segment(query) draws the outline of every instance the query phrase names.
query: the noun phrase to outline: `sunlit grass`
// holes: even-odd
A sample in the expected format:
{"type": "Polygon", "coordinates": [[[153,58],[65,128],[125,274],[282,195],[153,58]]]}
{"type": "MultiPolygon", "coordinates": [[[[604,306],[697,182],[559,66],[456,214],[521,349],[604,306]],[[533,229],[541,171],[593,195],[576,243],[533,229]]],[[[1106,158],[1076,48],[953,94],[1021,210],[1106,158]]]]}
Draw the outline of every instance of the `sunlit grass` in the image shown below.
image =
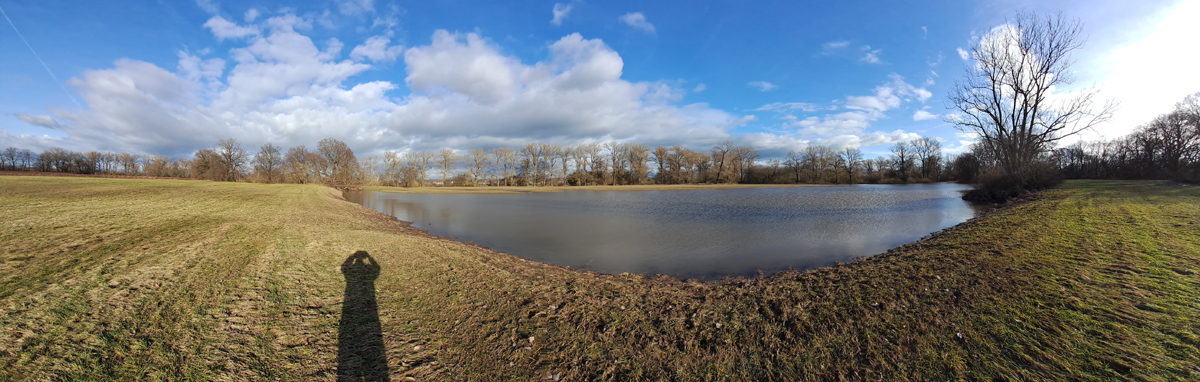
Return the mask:
{"type": "Polygon", "coordinates": [[[31,380],[332,380],[336,375],[339,321],[345,285],[339,266],[352,253],[366,250],[382,267],[375,284],[388,366],[395,380],[530,380],[556,375],[565,380],[702,380],[883,379],[887,380],[1010,379],[1176,380],[1200,377],[1200,188],[1149,182],[1078,182],[878,257],[805,273],[789,272],[762,279],[701,283],[638,275],[608,276],[536,263],[465,244],[428,237],[392,219],[339,199],[336,191],[321,187],[184,181],[0,176],[0,311],[0,379],[31,380]]]}

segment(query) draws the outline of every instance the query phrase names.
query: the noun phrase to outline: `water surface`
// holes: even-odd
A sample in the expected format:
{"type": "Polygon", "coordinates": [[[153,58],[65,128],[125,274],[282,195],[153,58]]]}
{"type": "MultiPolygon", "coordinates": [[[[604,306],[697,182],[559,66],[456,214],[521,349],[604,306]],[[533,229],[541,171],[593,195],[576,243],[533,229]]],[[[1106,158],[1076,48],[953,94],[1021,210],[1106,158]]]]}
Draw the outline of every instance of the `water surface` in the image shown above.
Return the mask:
{"type": "Polygon", "coordinates": [[[377,192],[346,192],[344,198],[411,223],[436,235],[454,237],[527,259],[607,273],[660,273],[679,277],[712,279],[727,276],[755,276],[761,269],[766,275],[791,268],[802,269],[818,267],[879,253],[974,217],[977,209],[960,198],[965,186],[953,184],[924,184],[920,185],[862,185],[714,190],[648,191],[579,191],[521,194],[400,194],[377,192]]]}

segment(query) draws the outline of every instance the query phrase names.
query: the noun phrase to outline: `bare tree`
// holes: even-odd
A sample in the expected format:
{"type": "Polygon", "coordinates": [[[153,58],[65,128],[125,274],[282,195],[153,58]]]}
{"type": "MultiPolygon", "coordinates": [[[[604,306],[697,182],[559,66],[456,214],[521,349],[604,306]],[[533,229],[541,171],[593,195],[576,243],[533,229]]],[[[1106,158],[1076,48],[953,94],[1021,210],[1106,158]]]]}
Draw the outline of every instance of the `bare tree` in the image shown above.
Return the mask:
{"type": "Polygon", "coordinates": [[[856,172],[863,161],[863,154],[859,148],[846,147],[844,150],[839,153],[840,161],[848,177],[848,183],[855,184],[854,176],[855,170],[856,172]]]}
{"type": "Polygon", "coordinates": [[[516,156],[516,152],[513,148],[505,147],[492,149],[490,153],[493,158],[494,164],[500,177],[503,181],[503,185],[510,186],[510,182],[515,168],[516,156]]]}
{"type": "Polygon", "coordinates": [[[220,169],[223,171],[212,180],[229,181],[236,181],[240,179],[242,174],[241,169],[246,164],[248,157],[246,152],[241,145],[235,139],[231,138],[219,142],[213,151],[216,153],[216,160],[220,162],[220,169]]]}
{"type": "MultiPolygon", "coordinates": [[[[977,134],[984,148],[993,152],[1004,175],[1019,178],[1022,169],[1027,168],[1060,139],[1080,132],[1110,119],[1116,104],[1110,101],[1098,108],[1092,107],[1099,89],[1086,89],[1073,96],[1051,94],[1054,90],[1072,83],[1070,54],[1084,43],[1081,22],[1067,20],[1060,14],[1050,17],[1040,17],[1031,13],[1020,13],[1007,24],[996,28],[980,39],[971,51],[972,63],[968,66],[965,81],[956,84],[948,99],[949,107],[958,112],[947,116],[947,121],[954,124],[962,131],[977,134]]],[[[1024,179],[1017,179],[1025,187],[1037,187],[1024,179]]]]}
{"type": "Polygon", "coordinates": [[[941,142],[931,137],[922,137],[915,140],[911,141],[911,146],[915,160],[920,162],[921,170],[921,176],[931,181],[937,181],[938,173],[940,169],[941,165],[940,161],[941,157],[941,142]]]}
{"type": "Polygon", "coordinates": [[[485,177],[483,176],[488,163],[488,156],[486,151],[477,148],[469,151],[465,160],[468,167],[468,171],[471,176],[472,181],[472,185],[478,185],[481,178],[485,177]]]}
{"type": "Polygon", "coordinates": [[[438,158],[442,175],[442,186],[444,187],[449,185],[448,179],[448,175],[453,169],[454,164],[458,162],[458,158],[453,149],[442,149],[439,153],[438,158]]]}
{"type": "Polygon", "coordinates": [[[313,165],[309,159],[314,156],[308,151],[304,145],[289,148],[284,157],[283,164],[284,169],[283,173],[286,181],[290,183],[310,183],[314,181],[310,169],[313,165]]]}
{"type": "Polygon", "coordinates": [[[911,145],[906,142],[897,142],[890,150],[892,153],[894,169],[901,181],[906,182],[908,181],[909,172],[912,168],[914,159],[911,145]]]}
{"type": "Polygon", "coordinates": [[[352,150],[343,142],[333,138],[327,138],[318,142],[318,151],[325,160],[324,166],[323,177],[326,183],[336,188],[348,188],[357,185],[358,174],[359,170],[358,166],[358,162],[352,150]]]}
{"type": "Polygon", "coordinates": [[[269,143],[261,146],[259,152],[254,156],[253,163],[255,173],[259,180],[266,183],[274,183],[282,181],[282,175],[281,170],[283,163],[283,159],[279,148],[269,143]]]}

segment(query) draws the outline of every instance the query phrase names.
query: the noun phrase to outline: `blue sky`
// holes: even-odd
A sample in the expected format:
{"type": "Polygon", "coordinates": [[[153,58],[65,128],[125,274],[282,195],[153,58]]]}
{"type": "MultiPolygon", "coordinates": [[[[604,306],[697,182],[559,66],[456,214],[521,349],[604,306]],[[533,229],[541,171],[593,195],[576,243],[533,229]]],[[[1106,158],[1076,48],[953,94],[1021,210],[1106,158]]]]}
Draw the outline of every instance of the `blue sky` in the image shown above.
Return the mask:
{"type": "Polygon", "coordinates": [[[965,62],[959,52],[1018,11],[1057,12],[1084,22],[1089,43],[1075,54],[1077,83],[1063,94],[1099,85],[1103,96],[1122,103],[1113,121],[1086,134],[1085,139],[1121,136],[1200,88],[1195,42],[1200,1],[1098,1],[698,2],[549,1],[545,2],[347,0],[304,2],[233,1],[123,1],[119,3],[0,0],[6,19],[0,25],[0,146],[118,151],[183,156],[232,136],[252,148],[267,142],[286,147],[314,144],[325,136],[345,140],[361,157],[386,151],[487,148],[522,145],[534,141],[569,144],[615,140],[664,145],[683,144],[702,151],[725,139],[757,147],[766,159],[812,144],[861,148],[871,157],[885,154],[892,143],[925,135],[941,139],[948,152],[960,151],[971,140],[941,120],[945,95],[963,74],[965,62]]]}

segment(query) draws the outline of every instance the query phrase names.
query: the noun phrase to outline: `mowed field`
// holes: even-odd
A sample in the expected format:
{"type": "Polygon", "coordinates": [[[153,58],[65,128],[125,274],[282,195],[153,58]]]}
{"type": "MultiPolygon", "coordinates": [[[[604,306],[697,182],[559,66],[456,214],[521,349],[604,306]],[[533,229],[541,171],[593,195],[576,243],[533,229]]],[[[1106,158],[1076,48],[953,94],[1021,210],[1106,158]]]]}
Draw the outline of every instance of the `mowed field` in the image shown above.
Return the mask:
{"type": "Polygon", "coordinates": [[[340,375],[408,380],[950,380],[1183,380],[1200,378],[1200,188],[1157,182],[1076,182],[879,256],[805,273],[787,272],[765,278],[704,283],[641,275],[600,275],[532,262],[467,244],[428,236],[401,222],[340,199],[338,191],[318,186],[88,178],[0,176],[0,374],[0,380],[334,380],[340,375]]]}

